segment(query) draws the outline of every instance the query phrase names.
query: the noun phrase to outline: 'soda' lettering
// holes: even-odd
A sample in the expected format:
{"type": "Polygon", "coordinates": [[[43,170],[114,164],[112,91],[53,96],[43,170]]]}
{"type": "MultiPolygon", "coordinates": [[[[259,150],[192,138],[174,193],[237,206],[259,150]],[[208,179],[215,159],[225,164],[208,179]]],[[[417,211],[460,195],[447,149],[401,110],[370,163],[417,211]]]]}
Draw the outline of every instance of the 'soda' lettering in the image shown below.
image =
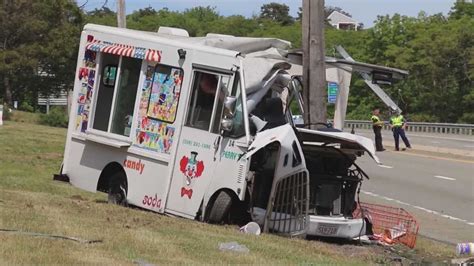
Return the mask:
{"type": "Polygon", "coordinates": [[[154,197],[152,196],[145,195],[142,201],[142,204],[146,206],[150,206],[156,208],[161,208],[161,199],[158,199],[157,195],[156,193],[154,197]]]}

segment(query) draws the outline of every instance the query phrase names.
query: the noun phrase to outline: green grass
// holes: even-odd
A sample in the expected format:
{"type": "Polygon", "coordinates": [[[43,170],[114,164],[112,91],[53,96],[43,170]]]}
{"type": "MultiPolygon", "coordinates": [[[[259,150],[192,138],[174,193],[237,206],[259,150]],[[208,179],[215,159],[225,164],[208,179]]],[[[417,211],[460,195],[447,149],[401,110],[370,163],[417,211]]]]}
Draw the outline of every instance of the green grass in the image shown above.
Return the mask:
{"type": "Polygon", "coordinates": [[[66,133],[65,129],[42,126],[36,124],[7,121],[0,129],[0,229],[15,229],[25,231],[77,237],[90,240],[102,240],[102,243],[82,244],[71,241],[29,236],[5,232],[0,232],[0,264],[77,264],[81,263],[108,264],[132,264],[137,260],[157,264],[207,263],[266,264],[371,264],[390,262],[391,255],[380,247],[329,244],[321,242],[298,239],[289,239],[272,235],[250,236],[239,233],[236,226],[216,226],[185,219],[169,217],[135,208],[125,208],[106,204],[105,195],[101,193],[88,193],[64,183],[52,181],[52,174],[57,173],[61,163],[66,133]],[[218,251],[218,243],[236,241],[247,246],[251,251],[247,254],[218,251]]]}

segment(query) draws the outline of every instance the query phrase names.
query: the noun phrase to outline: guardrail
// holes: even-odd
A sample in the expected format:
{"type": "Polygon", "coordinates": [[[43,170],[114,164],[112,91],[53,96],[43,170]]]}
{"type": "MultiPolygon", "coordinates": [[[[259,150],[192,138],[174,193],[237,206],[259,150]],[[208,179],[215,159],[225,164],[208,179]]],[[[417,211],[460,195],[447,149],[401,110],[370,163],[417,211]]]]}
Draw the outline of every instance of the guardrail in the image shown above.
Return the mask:
{"type": "MultiPolygon", "coordinates": [[[[405,131],[416,132],[434,133],[445,134],[471,135],[474,135],[474,124],[462,124],[440,123],[412,122],[408,122],[405,131]]],[[[351,129],[354,128],[354,130],[359,129],[372,129],[372,121],[354,120],[345,120],[345,128],[351,129]]],[[[388,122],[382,128],[386,130],[391,130],[388,122]]]]}

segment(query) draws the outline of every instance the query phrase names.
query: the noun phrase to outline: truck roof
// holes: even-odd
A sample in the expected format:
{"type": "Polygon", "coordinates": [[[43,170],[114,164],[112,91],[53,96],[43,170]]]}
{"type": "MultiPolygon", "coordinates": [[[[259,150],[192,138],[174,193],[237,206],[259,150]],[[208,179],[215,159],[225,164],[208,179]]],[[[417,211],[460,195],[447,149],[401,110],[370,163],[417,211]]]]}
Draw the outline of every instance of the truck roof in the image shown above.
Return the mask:
{"type": "Polygon", "coordinates": [[[93,24],[85,24],[84,30],[116,35],[119,36],[139,40],[161,43],[165,43],[169,45],[174,45],[181,48],[186,49],[200,50],[234,57],[240,54],[245,55],[257,52],[262,52],[268,49],[274,48],[283,50],[287,50],[292,47],[290,42],[274,38],[263,38],[241,37],[237,37],[229,35],[213,34],[209,34],[203,37],[192,37],[154,32],[144,31],[122,28],[93,24]]]}

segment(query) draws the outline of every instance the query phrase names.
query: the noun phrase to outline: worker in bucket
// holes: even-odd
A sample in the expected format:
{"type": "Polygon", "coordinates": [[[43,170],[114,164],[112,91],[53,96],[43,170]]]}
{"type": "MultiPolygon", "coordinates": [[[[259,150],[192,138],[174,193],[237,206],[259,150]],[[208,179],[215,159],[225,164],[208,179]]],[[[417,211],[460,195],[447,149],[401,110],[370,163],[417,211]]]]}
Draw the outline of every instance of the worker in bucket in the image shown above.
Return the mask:
{"type": "Polygon", "coordinates": [[[382,151],[386,150],[383,148],[382,140],[382,136],[381,132],[384,124],[384,122],[380,120],[380,110],[379,108],[375,108],[372,112],[372,116],[371,118],[373,125],[373,129],[375,136],[375,141],[376,151],[382,151]]]}
{"type": "MultiPolygon", "coordinates": [[[[390,124],[392,129],[395,142],[395,150],[399,152],[399,137],[401,137],[406,147],[407,148],[411,148],[411,146],[408,139],[405,134],[406,122],[400,110],[393,110],[392,108],[392,115],[390,119],[390,124]]],[[[405,150],[405,147],[404,149],[401,150],[405,150]]]]}

